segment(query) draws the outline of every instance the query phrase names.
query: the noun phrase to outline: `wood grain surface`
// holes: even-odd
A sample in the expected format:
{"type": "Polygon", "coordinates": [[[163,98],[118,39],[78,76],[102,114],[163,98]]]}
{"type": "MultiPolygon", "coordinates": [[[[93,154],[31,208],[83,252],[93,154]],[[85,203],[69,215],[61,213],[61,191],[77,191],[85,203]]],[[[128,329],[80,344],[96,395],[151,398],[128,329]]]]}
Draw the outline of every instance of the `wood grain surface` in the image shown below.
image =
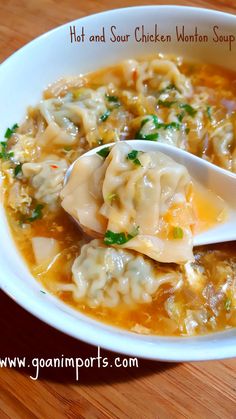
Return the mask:
{"type": "MultiPolygon", "coordinates": [[[[1,307],[0,326],[1,330],[0,357],[27,357],[27,364],[25,368],[0,368],[0,418],[25,419],[31,418],[54,419],[69,418],[202,418],[236,418],[236,360],[182,364],[170,364],[139,360],[139,366],[131,368],[80,368],[79,381],[75,381],[75,370],[71,368],[40,368],[38,381],[29,378],[36,375],[35,366],[28,367],[36,357],[47,359],[64,356],[85,359],[97,355],[97,348],[93,347],[71,338],[51,328],[32,316],[2,293],[0,303],[1,307]]],[[[95,0],[0,0],[0,62],[29,41],[46,31],[70,20],[94,13],[118,7],[149,4],[149,1],[95,0]]],[[[178,4],[212,8],[236,14],[236,0],[213,0],[177,1],[165,1],[165,4],[178,4]]],[[[114,362],[114,358],[120,355],[101,350],[101,356],[109,358],[110,363],[114,362]]],[[[155,1],[156,5],[164,2],[155,1]]]]}

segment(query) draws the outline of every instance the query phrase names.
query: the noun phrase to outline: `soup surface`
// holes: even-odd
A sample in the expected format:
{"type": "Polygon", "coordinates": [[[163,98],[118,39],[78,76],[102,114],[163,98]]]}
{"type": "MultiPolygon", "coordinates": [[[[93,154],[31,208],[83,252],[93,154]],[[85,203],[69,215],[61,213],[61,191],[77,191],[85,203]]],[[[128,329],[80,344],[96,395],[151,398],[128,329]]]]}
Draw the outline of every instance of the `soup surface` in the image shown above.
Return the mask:
{"type": "MultiPolygon", "coordinates": [[[[236,75],[219,67],[203,64],[187,63],[180,57],[159,55],[138,60],[130,59],[115,66],[82,76],[63,79],[48,87],[40,103],[34,108],[30,107],[24,122],[7,129],[0,151],[4,203],[14,240],[35,278],[39,280],[47,290],[75,308],[99,320],[137,333],[188,336],[216,331],[236,326],[236,242],[203,247],[194,249],[194,259],[183,263],[164,263],[150,258],[142,253],[119,246],[112,247],[100,237],[95,240],[84,233],[62,207],[60,195],[66,170],[75,159],[90,149],[101,145],[135,138],[150,141],[160,141],[186,150],[236,174],[236,75]]],[[[208,214],[205,221],[209,226],[213,218],[218,216],[214,206],[204,211],[204,205],[199,197],[198,207],[199,213],[208,214]]],[[[178,226],[172,238],[179,243],[182,238],[182,231],[178,226]]],[[[115,194],[109,194],[109,205],[114,205],[115,194]]]]}

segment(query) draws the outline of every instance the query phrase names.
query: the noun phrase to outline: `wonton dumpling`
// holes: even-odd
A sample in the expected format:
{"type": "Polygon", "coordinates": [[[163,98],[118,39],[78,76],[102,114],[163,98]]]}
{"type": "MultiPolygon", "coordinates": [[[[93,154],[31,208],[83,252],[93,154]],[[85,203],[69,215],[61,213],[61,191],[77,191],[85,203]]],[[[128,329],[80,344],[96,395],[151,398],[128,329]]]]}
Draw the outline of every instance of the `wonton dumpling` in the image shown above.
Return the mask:
{"type": "Polygon", "coordinates": [[[79,168],[77,161],[74,165],[69,181],[64,189],[62,190],[60,195],[63,200],[62,207],[79,222],[84,230],[91,233],[92,236],[96,235],[95,233],[103,234],[106,229],[106,225],[107,223],[103,216],[99,213],[99,208],[103,205],[102,184],[105,175],[106,165],[99,156],[95,155],[92,157],[84,157],[80,159],[79,168]]]}
{"type": "Polygon", "coordinates": [[[122,303],[133,305],[137,303],[150,303],[158,290],[163,284],[169,284],[170,287],[180,287],[182,283],[182,275],[177,271],[175,272],[167,267],[162,267],[161,271],[158,265],[147,258],[125,249],[118,249],[106,247],[101,240],[92,240],[90,243],[83,246],[80,254],[75,260],[72,267],[73,284],[61,284],[57,287],[57,291],[72,292],[75,301],[83,301],[90,306],[94,308],[99,306],[108,307],[115,307],[122,303]]]}
{"type": "Polygon", "coordinates": [[[46,129],[40,138],[40,144],[47,144],[52,143],[56,146],[69,146],[76,143],[77,139],[78,130],[83,134],[90,145],[90,134],[96,132],[99,119],[107,110],[105,101],[106,87],[101,87],[96,90],[85,88],[79,88],[74,98],[70,92],[62,98],[52,98],[42,101],[39,106],[39,109],[41,113],[48,125],[46,129]]]}
{"type": "MultiPolygon", "coordinates": [[[[222,167],[228,170],[232,170],[234,171],[232,155],[231,154],[234,150],[234,128],[232,122],[228,122],[226,121],[215,129],[211,135],[213,147],[214,152],[222,167]]],[[[236,151],[236,146],[235,149],[236,151]]]]}
{"type": "Polygon", "coordinates": [[[160,88],[166,87],[167,83],[172,83],[178,88],[181,93],[187,97],[190,97],[192,94],[192,88],[191,84],[190,79],[180,72],[176,64],[170,60],[160,59],[155,59],[150,62],[150,70],[152,70],[154,74],[160,75],[161,84],[160,82],[160,88]]]}
{"type": "Polygon", "coordinates": [[[39,140],[39,145],[47,145],[52,143],[56,146],[70,146],[76,142],[76,138],[78,131],[79,118],[73,117],[73,121],[72,118],[71,111],[66,107],[71,101],[71,95],[69,94],[61,99],[57,98],[53,98],[42,101],[39,105],[39,110],[44,118],[48,125],[44,132],[41,136],[39,140]]]}
{"type": "Polygon", "coordinates": [[[51,210],[55,210],[58,204],[58,200],[60,192],[63,186],[64,179],[65,173],[67,169],[67,162],[63,159],[58,160],[54,159],[51,159],[40,162],[24,163],[22,166],[22,172],[24,177],[30,179],[32,187],[34,188],[34,198],[40,202],[48,205],[51,210]]]}
{"type": "Polygon", "coordinates": [[[192,86],[189,78],[180,72],[177,65],[173,61],[166,59],[155,59],[148,62],[141,62],[131,59],[123,61],[121,66],[123,74],[124,80],[128,87],[135,86],[137,92],[145,93],[146,87],[146,82],[149,80],[155,81],[156,90],[160,91],[168,86],[168,85],[173,84],[176,86],[181,95],[187,97],[191,97],[192,93],[192,86]]]}
{"type": "Polygon", "coordinates": [[[124,248],[135,250],[161,262],[173,262],[180,263],[193,259],[192,248],[192,235],[191,226],[194,222],[191,201],[191,179],[185,167],[177,163],[167,156],[159,152],[136,152],[127,144],[122,142],[114,146],[105,160],[97,155],[83,157],[76,162],[68,182],[61,194],[63,208],[75,218],[82,226],[91,230],[94,237],[98,233],[105,236],[105,243],[124,248]]]}

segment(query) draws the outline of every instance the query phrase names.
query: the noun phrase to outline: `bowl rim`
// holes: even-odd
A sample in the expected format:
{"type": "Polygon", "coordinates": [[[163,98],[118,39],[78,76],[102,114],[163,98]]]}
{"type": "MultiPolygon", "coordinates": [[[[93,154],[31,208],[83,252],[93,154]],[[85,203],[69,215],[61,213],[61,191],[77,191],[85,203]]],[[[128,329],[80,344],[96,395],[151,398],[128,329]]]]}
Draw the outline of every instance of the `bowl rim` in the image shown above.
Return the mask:
{"type": "MultiPolygon", "coordinates": [[[[225,331],[194,337],[151,336],[154,340],[150,341],[147,337],[126,331],[122,329],[107,325],[82,314],[78,324],[79,328],[74,326],[76,319],[72,317],[68,309],[66,313],[62,311],[58,305],[52,305],[49,301],[54,300],[58,301],[57,297],[52,296],[43,304],[41,296],[32,302],[28,297],[25,288],[15,285],[15,282],[7,280],[7,275],[0,270],[0,282],[2,290],[19,305],[38,318],[58,330],[84,342],[126,355],[155,360],[171,362],[194,361],[213,360],[225,358],[230,358],[236,356],[236,332],[228,338],[222,340],[222,336],[227,336],[229,332],[225,331]],[[44,309],[48,306],[50,310],[50,314],[44,309]],[[221,339],[218,339],[220,334],[221,339]]],[[[206,15],[229,17],[236,21],[236,15],[212,9],[188,6],[170,5],[149,5],[147,6],[132,6],[109,10],[89,15],[67,22],[48,31],[35,38],[12,54],[1,63],[0,70],[0,75],[7,70],[7,66],[11,64],[12,59],[23,54],[28,48],[36,47],[43,40],[62,30],[67,26],[78,22],[89,21],[100,15],[123,13],[134,10],[152,10],[157,9],[170,10],[180,9],[188,13],[202,13],[206,15]]],[[[17,279],[16,275],[12,273],[9,268],[9,273],[17,279]]]]}
{"type": "Polygon", "coordinates": [[[57,32],[61,30],[67,26],[75,23],[79,21],[88,20],[92,19],[96,16],[110,14],[118,12],[125,12],[126,10],[157,9],[165,9],[169,10],[180,9],[184,11],[191,12],[201,12],[210,15],[214,14],[219,16],[223,16],[236,19],[236,14],[221,11],[214,9],[193,6],[177,5],[174,4],[170,5],[165,5],[152,5],[130,6],[112,9],[107,10],[96,13],[94,13],[81,17],[75,19],[62,24],[51,29],[37,36],[30,41],[25,44],[9,56],[4,59],[0,66],[0,76],[2,67],[6,65],[11,58],[21,54],[25,49],[30,47],[34,44],[35,45],[43,39],[48,37],[57,32]]]}

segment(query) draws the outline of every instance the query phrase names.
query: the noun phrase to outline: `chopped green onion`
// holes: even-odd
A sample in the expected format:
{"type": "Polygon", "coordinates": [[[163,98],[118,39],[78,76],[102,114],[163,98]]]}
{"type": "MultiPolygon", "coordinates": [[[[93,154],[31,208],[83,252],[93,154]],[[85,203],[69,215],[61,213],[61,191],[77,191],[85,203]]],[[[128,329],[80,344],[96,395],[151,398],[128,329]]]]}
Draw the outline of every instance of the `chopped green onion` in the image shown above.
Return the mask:
{"type": "Polygon", "coordinates": [[[155,114],[151,114],[150,117],[152,118],[146,117],[148,118],[143,119],[140,125],[140,128],[142,128],[147,122],[152,121],[154,123],[155,127],[157,127],[159,123],[158,118],[155,114]]]}
{"type": "Polygon", "coordinates": [[[154,115],[151,115],[153,122],[156,128],[157,126],[158,128],[159,123],[157,115],[153,114],[154,115]]]}
{"type": "Polygon", "coordinates": [[[5,138],[9,139],[18,127],[18,124],[17,123],[13,125],[12,128],[7,128],[7,129],[4,136],[5,136],[5,138]]]}
{"type": "Polygon", "coordinates": [[[174,84],[169,84],[166,88],[162,89],[159,93],[161,94],[167,91],[168,90],[173,90],[174,89],[178,91],[178,90],[174,84]]]}
{"type": "Polygon", "coordinates": [[[111,102],[119,102],[119,98],[116,96],[114,96],[106,94],[105,96],[108,101],[111,102]]]}
{"type": "Polygon", "coordinates": [[[106,121],[109,116],[111,112],[108,110],[103,114],[101,115],[99,119],[101,119],[99,120],[103,122],[106,121]]]}
{"type": "Polygon", "coordinates": [[[212,120],[211,109],[211,107],[209,106],[207,106],[206,111],[208,117],[210,121],[212,120]]]}
{"type": "Polygon", "coordinates": [[[7,146],[7,141],[4,141],[0,142],[2,149],[6,150],[7,146]]]}
{"type": "Polygon", "coordinates": [[[7,152],[7,142],[1,142],[0,145],[1,143],[0,159],[7,160],[8,160],[12,157],[14,156],[14,152],[10,151],[11,152],[7,152]]]}
{"type": "Polygon", "coordinates": [[[136,150],[132,150],[129,154],[128,152],[127,159],[132,161],[135,165],[137,165],[141,166],[141,162],[140,161],[137,157],[137,156],[139,152],[136,150]]]}
{"type": "Polygon", "coordinates": [[[19,226],[22,228],[24,224],[24,219],[23,218],[19,220],[19,226]]]}
{"type": "Polygon", "coordinates": [[[231,308],[232,302],[230,298],[228,298],[225,300],[224,307],[226,311],[226,312],[230,312],[231,310],[231,308]]]}
{"type": "Polygon", "coordinates": [[[65,146],[67,147],[64,147],[64,151],[68,152],[72,150],[73,149],[69,146],[65,146]]]}
{"type": "Polygon", "coordinates": [[[142,134],[142,127],[148,122],[152,120],[154,124],[156,129],[160,129],[162,128],[166,130],[167,129],[175,129],[179,130],[181,126],[179,123],[175,122],[167,123],[169,124],[162,123],[158,121],[158,117],[155,115],[150,115],[152,119],[148,118],[145,118],[141,123],[140,130],[136,133],[135,138],[136,139],[142,139],[152,141],[157,141],[159,135],[158,133],[142,134]]]}
{"type": "Polygon", "coordinates": [[[197,111],[198,110],[194,109],[191,105],[187,104],[180,104],[180,108],[184,109],[191,117],[194,117],[196,115],[197,111]]]}
{"type": "Polygon", "coordinates": [[[14,176],[15,178],[20,174],[22,173],[22,164],[20,163],[16,165],[14,169],[14,176]]]}
{"type": "Polygon", "coordinates": [[[179,130],[181,126],[179,123],[175,122],[170,122],[172,123],[164,124],[165,123],[161,124],[160,123],[161,127],[162,127],[166,130],[167,129],[175,129],[179,130]]]}
{"type": "Polygon", "coordinates": [[[12,134],[12,130],[9,128],[8,127],[5,133],[4,137],[8,139],[10,138],[12,134]]]}
{"type": "Polygon", "coordinates": [[[46,294],[46,292],[42,290],[39,291],[43,294],[46,294]]]}
{"type": "Polygon", "coordinates": [[[121,104],[118,97],[116,96],[105,94],[105,98],[108,99],[106,100],[112,104],[112,107],[113,109],[119,107],[121,104]]]}
{"type": "Polygon", "coordinates": [[[175,105],[176,101],[166,101],[158,100],[158,105],[161,106],[168,108],[170,108],[174,103],[175,105]]]}
{"type": "Polygon", "coordinates": [[[109,147],[105,147],[103,148],[96,153],[97,154],[105,159],[109,154],[110,153],[110,149],[109,147]]]}
{"type": "Polygon", "coordinates": [[[142,120],[140,126],[141,129],[147,122],[151,121],[151,119],[147,118],[146,118],[142,120]]]}
{"type": "Polygon", "coordinates": [[[178,114],[177,117],[179,121],[179,122],[183,122],[182,121],[184,117],[184,112],[182,112],[178,114]]]}
{"type": "Polygon", "coordinates": [[[183,231],[181,227],[174,227],[173,230],[173,238],[176,239],[183,239],[183,231]]]}
{"type": "Polygon", "coordinates": [[[153,114],[148,117],[142,120],[140,126],[140,130],[136,133],[135,138],[138,139],[143,139],[153,141],[157,141],[157,139],[159,135],[158,133],[142,134],[141,129],[142,131],[142,127],[148,122],[151,121],[154,123],[155,127],[155,128],[159,128],[160,123],[159,125],[158,117],[155,115],[153,114]]]}
{"type": "Polygon", "coordinates": [[[27,218],[26,221],[33,222],[37,220],[42,218],[43,214],[42,215],[42,210],[44,207],[44,205],[40,204],[38,204],[32,212],[31,217],[27,218]]]}
{"type": "Polygon", "coordinates": [[[112,194],[109,194],[105,200],[111,202],[114,200],[116,200],[118,198],[118,194],[114,193],[110,193],[112,194]]]}
{"type": "Polygon", "coordinates": [[[138,228],[137,227],[133,234],[132,234],[121,232],[123,233],[117,233],[110,231],[112,230],[107,230],[104,237],[104,243],[107,245],[111,245],[115,244],[120,245],[124,244],[133,238],[138,234],[138,228]]]}
{"type": "Polygon", "coordinates": [[[146,135],[140,133],[140,132],[141,131],[137,132],[135,138],[137,139],[141,139],[151,141],[157,141],[157,140],[159,136],[159,134],[157,133],[146,134],[146,135]]]}
{"type": "Polygon", "coordinates": [[[149,134],[148,134],[142,137],[146,140],[151,141],[157,141],[157,140],[159,136],[159,134],[157,133],[151,133],[149,134]]]}
{"type": "MultiPolygon", "coordinates": [[[[10,151],[8,153],[7,149],[7,145],[8,145],[7,141],[2,141],[0,144],[1,144],[0,159],[7,160],[14,156],[14,152],[10,151]]],[[[4,136],[7,140],[10,139],[10,138],[15,131],[18,127],[18,124],[15,124],[11,127],[13,128],[7,128],[7,129],[4,136]]]]}

